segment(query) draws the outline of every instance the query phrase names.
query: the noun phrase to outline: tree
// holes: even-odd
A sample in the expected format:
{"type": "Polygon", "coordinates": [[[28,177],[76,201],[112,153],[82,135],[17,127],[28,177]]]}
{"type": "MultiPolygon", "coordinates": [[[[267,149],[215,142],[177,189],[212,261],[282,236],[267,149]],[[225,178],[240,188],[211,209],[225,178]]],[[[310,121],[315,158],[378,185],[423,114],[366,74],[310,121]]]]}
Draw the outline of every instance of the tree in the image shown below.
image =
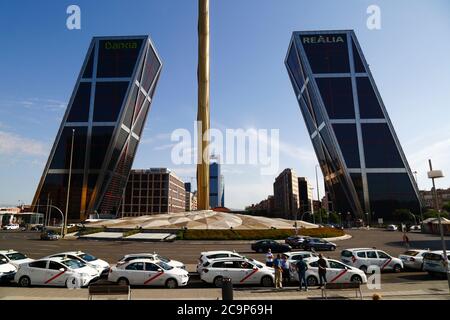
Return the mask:
{"type": "Polygon", "coordinates": [[[448,214],[450,211],[450,201],[446,202],[443,206],[443,210],[445,210],[448,214]]]}
{"type": "Polygon", "coordinates": [[[330,212],[330,217],[329,215],[330,223],[332,223],[336,224],[340,223],[340,220],[339,215],[335,212],[330,212]]]}
{"type": "MultiPolygon", "coordinates": [[[[428,209],[424,214],[424,219],[433,218],[438,218],[439,215],[438,211],[432,209],[428,209]]],[[[448,212],[442,211],[441,210],[440,216],[444,218],[448,218],[449,216],[448,212]]]]}

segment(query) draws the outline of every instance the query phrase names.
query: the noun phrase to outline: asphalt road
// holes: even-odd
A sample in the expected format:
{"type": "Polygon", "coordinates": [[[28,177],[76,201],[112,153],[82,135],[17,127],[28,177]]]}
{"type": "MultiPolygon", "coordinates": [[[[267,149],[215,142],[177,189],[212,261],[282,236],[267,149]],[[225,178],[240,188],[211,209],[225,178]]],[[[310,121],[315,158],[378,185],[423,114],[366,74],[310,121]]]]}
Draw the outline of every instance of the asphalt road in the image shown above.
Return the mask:
{"type": "MultiPolygon", "coordinates": [[[[181,261],[188,265],[195,265],[201,251],[220,250],[233,250],[257,260],[264,261],[264,255],[252,252],[248,243],[238,243],[231,241],[214,242],[210,241],[192,241],[156,242],[110,241],[84,240],[71,240],[45,241],[39,240],[39,232],[0,231],[0,250],[13,249],[22,252],[35,259],[59,252],[81,250],[92,254],[111,263],[116,263],[124,254],[144,252],[155,252],[173,259],[181,261]]],[[[402,244],[402,232],[391,232],[377,229],[365,230],[354,230],[345,231],[353,237],[347,240],[337,241],[338,249],[334,252],[323,252],[326,257],[339,259],[340,251],[346,248],[365,247],[375,247],[385,251],[393,256],[397,256],[406,249],[402,244]]],[[[436,280],[425,273],[421,272],[403,272],[399,274],[385,272],[382,276],[382,282],[393,283],[436,280]]],[[[433,250],[442,249],[439,236],[417,233],[408,233],[411,248],[429,248],[433,250]]],[[[450,248],[450,238],[446,237],[447,248],[450,248]]]]}

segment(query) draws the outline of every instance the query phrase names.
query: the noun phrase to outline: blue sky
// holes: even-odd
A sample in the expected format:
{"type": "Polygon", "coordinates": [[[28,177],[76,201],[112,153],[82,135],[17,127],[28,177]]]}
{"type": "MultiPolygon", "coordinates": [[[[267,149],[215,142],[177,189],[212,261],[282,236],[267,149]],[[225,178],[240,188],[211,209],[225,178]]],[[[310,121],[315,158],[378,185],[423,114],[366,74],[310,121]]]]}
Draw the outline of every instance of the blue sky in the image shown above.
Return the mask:
{"type": "MultiPolygon", "coordinates": [[[[427,159],[431,156],[435,167],[450,175],[450,3],[445,0],[422,1],[400,0],[393,1],[357,0],[352,1],[252,0],[211,0],[211,125],[216,128],[247,128],[280,129],[280,171],[286,167],[294,168],[299,176],[306,176],[315,184],[314,170],[316,159],[283,62],[292,32],[296,30],[335,29],[354,29],[370,66],[412,170],[417,170],[420,188],[430,188],[430,183],[426,177],[427,159]],[[373,3],[381,7],[381,30],[368,30],[366,8],[373,3]]],[[[17,204],[18,199],[28,203],[32,198],[92,36],[150,34],[164,63],[163,70],[135,162],[134,168],[169,167],[186,181],[195,176],[195,168],[191,166],[176,166],[171,163],[170,133],[176,128],[186,128],[192,132],[196,113],[197,96],[196,81],[197,53],[197,1],[178,0],[74,1],[1,1],[0,8],[1,49],[0,54],[0,204],[17,204]],[[67,30],[66,25],[66,7],[75,3],[81,7],[81,30],[67,30]]],[[[274,176],[261,176],[258,165],[224,165],[226,205],[238,209],[271,195],[274,176]]],[[[438,180],[439,187],[450,187],[450,178],[438,180]]]]}

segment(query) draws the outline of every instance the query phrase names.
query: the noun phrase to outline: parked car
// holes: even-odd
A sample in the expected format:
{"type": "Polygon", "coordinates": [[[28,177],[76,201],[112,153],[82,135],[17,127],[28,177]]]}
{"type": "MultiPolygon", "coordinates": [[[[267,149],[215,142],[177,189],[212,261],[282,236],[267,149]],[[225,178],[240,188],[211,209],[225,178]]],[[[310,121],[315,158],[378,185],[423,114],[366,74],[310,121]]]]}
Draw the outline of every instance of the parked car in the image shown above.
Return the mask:
{"type": "Polygon", "coordinates": [[[286,252],[291,251],[292,247],[290,245],[277,242],[277,241],[270,239],[264,239],[266,240],[261,240],[254,242],[256,243],[251,244],[251,249],[254,251],[261,253],[267,252],[269,248],[270,248],[273,253],[282,253],[286,252]]]}
{"type": "MultiPolygon", "coordinates": [[[[354,282],[363,283],[367,283],[367,276],[361,269],[355,268],[333,259],[325,259],[327,263],[327,279],[328,283],[350,283],[354,282]]],[[[306,273],[306,279],[308,286],[316,286],[319,284],[318,265],[319,257],[312,257],[310,258],[306,258],[305,261],[308,266],[306,273]]],[[[298,275],[295,267],[290,269],[291,277],[297,281],[298,281],[298,275]]]]}
{"type": "Polygon", "coordinates": [[[158,261],[162,261],[170,266],[177,268],[186,269],[185,265],[181,262],[176,260],[172,260],[166,257],[160,255],[154,252],[155,253],[142,253],[130,254],[126,255],[120,259],[117,263],[117,265],[120,265],[135,259],[146,259],[158,261]]]}
{"type": "Polygon", "coordinates": [[[304,240],[303,247],[306,250],[328,250],[333,251],[335,250],[337,246],[335,243],[327,241],[327,240],[319,238],[309,238],[304,240]]]}
{"type": "Polygon", "coordinates": [[[410,227],[410,231],[421,231],[421,226],[419,225],[413,225],[410,227]]]}
{"type": "Polygon", "coordinates": [[[301,257],[304,259],[315,257],[317,256],[316,254],[310,251],[293,251],[289,252],[282,253],[282,257],[285,257],[288,263],[289,267],[291,271],[296,268],[295,265],[301,257]]]}
{"type": "Polygon", "coordinates": [[[124,285],[155,286],[164,286],[168,288],[175,288],[187,285],[189,278],[188,272],[185,270],[180,268],[176,268],[162,261],[155,259],[134,259],[112,267],[108,276],[108,280],[124,285]]]}
{"type": "Polygon", "coordinates": [[[402,254],[399,255],[399,259],[401,259],[405,268],[419,270],[423,271],[423,261],[424,255],[431,251],[427,250],[412,249],[407,251],[406,251],[402,254]]]}
{"type": "Polygon", "coordinates": [[[60,286],[69,288],[73,285],[78,285],[82,287],[86,286],[95,281],[99,278],[99,274],[97,270],[78,260],[57,257],[55,258],[50,258],[42,259],[20,265],[15,276],[14,280],[20,287],[28,287],[32,285],[37,285],[60,286]]]}
{"type": "Polygon", "coordinates": [[[40,231],[42,232],[44,228],[45,227],[41,224],[37,224],[39,225],[34,225],[29,229],[32,231],[40,231]]]}
{"type": "Polygon", "coordinates": [[[293,248],[298,249],[302,249],[303,247],[304,241],[309,237],[302,236],[298,236],[291,236],[286,239],[285,238],[285,243],[289,245],[293,248]]]}
{"type": "Polygon", "coordinates": [[[388,225],[386,228],[387,231],[397,231],[398,229],[399,228],[395,225],[391,224],[392,225],[388,225]]]}
{"type": "Polygon", "coordinates": [[[201,252],[196,269],[198,274],[201,274],[203,268],[208,266],[209,265],[211,260],[219,258],[225,258],[232,257],[239,258],[243,257],[239,254],[233,251],[227,251],[224,250],[220,251],[213,251],[201,252]]]}
{"type": "Polygon", "coordinates": [[[34,261],[34,259],[29,258],[24,254],[20,252],[13,250],[1,250],[0,253],[0,260],[5,259],[6,261],[7,262],[12,264],[17,267],[21,264],[29,262],[34,261]]]}
{"type": "Polygon", "coordinates": [[[0,283],[5,283],[9,282],[13,280],[16,273],[17,269],[14,265],[10,263],[4,258],[3,258],[1,259],[0,260],[0,283]]]}
{"type": "Polygon", "coordinates": [[[43,240],[59,240],[61,237],[58,233],[53,230],[43,230],[40,235],[40,239],[43,240]]]}
{"type": "Polygon", "coordinates": [[[210,265],[202,270],[200,277],[202,281],[213,284],[217,287],[221,287],[223,278],[230,278],[232,283],[235,285],[246,284],[258,284],[267,287],[273,286],[274,280],[274,269],[266,266],[263,264],[254,260],[252,261],[242,258],[229,257],[231,258],[220,258],[211,260],[210,265]]]}
{"type": "Polygon", "coordinates": [[[45,257],[46,258],[50,258],[57,257],[73,259],[78,260],[96,269],[99,273],[99,274],[104,275],[108,273],[110,269],[110,265],[105,261],[98,258],[90,254],[80,251],[71,251],[67,252],[64,252],[55,254],[45,257]]]}
{"type": "Polygon", "coordinates": [[[403,262],[398,258],[393,257],[382,250],[378,250],[374,248],[354,248],[352,249],[346,249],[341,252],[341,261],[346,264],[350,266],[358,268],[366,273],[370,266],[378,266],[382,272],[383,271],[391,270],[395,272],[399,272],[403,270],[403,262]]]}
{"type": "MultiPolygon", "coordinates": [[[[423,270],[427,272],[433,276],[447,277],[447,273],[449,269],[449,267],[446,263],[443,251],[432,251],[428,252],[424,255],[423,262],[423,270]]],[[[447,250],[447,263],[450,259],[450,252],[447,250]]]]}
{"type": "Polygon", "coordinates": [[[20,228],[19,224],[8,224],[4,226],[3,225],[3,230],[19,230],[20,228]]]}

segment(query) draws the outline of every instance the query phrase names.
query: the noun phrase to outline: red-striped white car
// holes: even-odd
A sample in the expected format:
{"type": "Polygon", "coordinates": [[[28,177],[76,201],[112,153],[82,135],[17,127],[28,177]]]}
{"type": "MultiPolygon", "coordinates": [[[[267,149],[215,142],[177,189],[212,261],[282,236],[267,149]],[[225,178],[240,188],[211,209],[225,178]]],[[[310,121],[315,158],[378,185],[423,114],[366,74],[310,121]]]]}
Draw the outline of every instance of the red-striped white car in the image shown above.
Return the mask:
{"type": "Polygon", "coordinates": [[[352,249],[346,249],[341,252],[341,261],[346,264],[354,267],[358,268],[366,273],[370,266],[375,266],[379,267],[381,271],[390,271],[399,272],[403,270],[403,263],[401,259],[392,256],[381,250],[378,250],[374,248],[354,248],[352,249]]]}
{"type": "Polygon", "coordinates": [[[210,264],[202,269],[200,276],[202,281],[213,284],[217,287],[221,287],[223,278],[230,278],[232,283],[235,285],[248,284],[255,284],[267,287],[273,286],[274,280],[274,269],[266,266],[255,260],[243,258],[221,258],[210,260],[210,264]]]}
{"type": "Polygon", "coordinates": [[[183,269],[174,267],[160,260],[146,259],[135,259],[112,267],[108,276],[108,280],[124,285],[147,286],[164,286],[168,288],[176,288],[182,286],[186,286],[189,280],[189,275],[187,271],[183,269]]]}
{"type": "Polygon", "coordinates": [[[20,287],[27,287],[32,285],[61,286],[71,288],[83,287],[88,285],[99,278],[99,272],[94,268],[78,260],[59,257],[52,258],[46,258],[19,265],[14,280],[20,287]]]}
{"type": "MultiPolygon", "coordinates": [[[[339,261],[332,259],[325,259],[327,263],[327,268],[326,273],[327,283],[353,283],[351,282],[367,283],[367,277],[364,272],[357,268],[346,265],[339,261]]],[[[315,286],[319,284],[318,265],[319,257],[313,257],[311,258],[306,258],[305,261],[308,266],[306,273],[306,279],[309,286],[315,286]]],[[[298,280],[297,273],[291,271],[291,275],[298,280]]]]}

